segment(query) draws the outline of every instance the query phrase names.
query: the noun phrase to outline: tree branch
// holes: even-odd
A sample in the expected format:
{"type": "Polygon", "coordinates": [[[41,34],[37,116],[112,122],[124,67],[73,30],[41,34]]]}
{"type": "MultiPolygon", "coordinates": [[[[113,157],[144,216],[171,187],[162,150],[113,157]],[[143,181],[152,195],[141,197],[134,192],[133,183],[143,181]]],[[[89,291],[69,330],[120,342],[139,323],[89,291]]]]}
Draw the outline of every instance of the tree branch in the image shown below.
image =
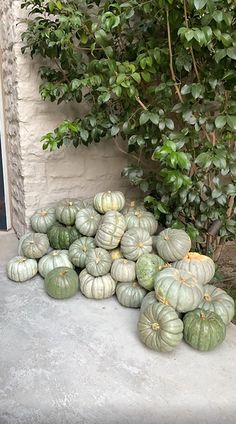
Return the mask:
{"type": "MultiPolygon", "coordinates": [[[[197,67],[197,65],[193,50],[192,46],[191,48],[190,46],[190,50],[192,58],[194,68],[195,72],[198,82],[200,82],[200,78],[199,73],[197,67]]],[[[184,7],[184,15],[186,28],[188,28],[189,30],[188,17],[187,4],[187,0],[185,0],[183,1],[184,7]]]]}

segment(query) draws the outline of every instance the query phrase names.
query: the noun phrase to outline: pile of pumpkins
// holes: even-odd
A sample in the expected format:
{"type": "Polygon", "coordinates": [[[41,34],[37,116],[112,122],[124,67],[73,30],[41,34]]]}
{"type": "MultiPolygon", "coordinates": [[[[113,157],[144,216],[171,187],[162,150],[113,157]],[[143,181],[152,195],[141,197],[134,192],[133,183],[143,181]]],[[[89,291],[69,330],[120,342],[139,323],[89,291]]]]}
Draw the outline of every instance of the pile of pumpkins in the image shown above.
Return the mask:
{"type": "Polygon", "coordinates": [[[104,299],[115,295],[122,306],[141,309],[138,323],[138,334],[141,341],[151,349],[161,352],[169,352],[175,349],[183,339],[194,348],[203,351],[211,350],[224,341],[227,326],[234,316],[234,301],[226,292],[209,284],[215,274],[215,265],[211,258],[191,251],[191,241],[187,233],[179,229],[165,229],[157,234],[158,224],[153,214],[146,210],[142,202],[126,201],[123,193],[110,191],[103,193],[99,193],[90,201],[67,199],[63,200],[53,207],[37,210],[31,218],[32,231],[20,238],[18,256],[9,261],[7,268],[7,275],[12,281],[20,282],[28,280],[35,276],[38,271],[45,280],[45,289],[48,295],[57,299],[64,299],[75,295],[79,288],[83,295],[91,299],[104,299]]]}

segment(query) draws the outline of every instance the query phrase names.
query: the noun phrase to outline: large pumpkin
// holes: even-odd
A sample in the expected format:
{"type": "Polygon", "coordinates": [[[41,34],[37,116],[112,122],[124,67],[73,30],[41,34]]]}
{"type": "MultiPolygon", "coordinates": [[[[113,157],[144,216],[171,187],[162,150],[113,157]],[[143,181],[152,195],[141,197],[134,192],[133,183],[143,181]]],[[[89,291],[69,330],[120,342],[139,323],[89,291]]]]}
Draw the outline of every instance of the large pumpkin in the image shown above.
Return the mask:
{"type": "Polygon", "coordinates": [[[31,220],[31,226],[35,232],[40,233],[47,233],[47,232],[52,225],[56,222],[56,217],[55,208],[42,208],[44,209],[39,209],[32,215],[31,220]]]}
{"type": "Polygon", "coordinates": [[[97,211],[103,214],[104,214],[109,211],[121,211],[123,208],[125,204],[125,198],[122,192],[118,191],[109,191],[107,192],[102,192],[95,195],[94,200],[94,206],[97,211]]]}
{"type": "Polygon", "coordinates": [[[144,210],[138,209],[140,210],[135,209],[137,210],[131,211],[125,215],[126,222],[128,230],[132,228],[142,228],[146,230],[152,235],[157,231],[158,225],[157,221],[152,213],[144,210]]]}
{"type": "Polygon", "coordinates": [[[136,264],[136,269],[137,279],[140,285],[144,287],[145,289],[149,290],[153,290],[154,284],[154,280],[156,276],[157,273],[165,267],[165,262],[158,256],[154,254],[145,254],[140,256],[136,264]]]}
{"type": "Polygon", "coordinates": [[[87,272],[93,276],[98,277],[96,276],[101,276],[109,273],[111,267],[112,261],[110,255],[105,249],[99,248],[94,248],[96,249],[91,249],[87,254],[85,263],[86,265],[87,272]]]}
{"type": "Polygon", "coordinates": [[[88,252],[91,250],[89,249],[95,249],[96,245],[95,247],[94,239],[90,237],[81,237],[81,238],[73,242],[69,248],[69,258],[72,263],[77,267],[81,268],[85,268],[86,257],[88,252]]]}
{"type": "Polygon", "coordinates": [[[154,350],[160,352],[169,352],[174,350],[180,343],[183,337],[183,324],[174,309],[167,305],[159,303],[153,303],[143,310],[145,311],[140,315],[138,323],[138,334],[140,339],[145,345],[154,350]]]}
{"type": "Polygon", "coordinates": [[[37,274],[38,268],[37,262],[35,259],[31,259],[21,256],[16,256],[9,261],[7,265],[7,275],[10,280],[17,282],[23,282],[28,280],[32,278],[37,274]]]}
{"type": "Polygon", "coordinates": [[[180,270],[173,268],[166,268],[159,272],[156,276],[155,280],[154,287],[156,294],[157,299],[161,302],[169,305],[173,307],[176,311],[185,313],[186,312],[196,309],[202,300],[203,298],[203,286],[199,284],[196,278],[189,272],[184,270],[180,270]]]}
{"type": "Polygon", "coordinates": [[[178,229],[167,229],[162,231],[157,237],[156,240],[156,248],[159,256],[164,260],[168,262],[173,262],[181,259],[185,257],[191,248],[191,239],[185,231],[178,229]]]}
{"type": "Polygon", "coordinates": [[[107,211],[103,217],[100,223],[96,234],[95,241],[98,246],[107,250],[112,250],[116,248],[119,244],[122,237],[125,231],[126,225],[124,217],[119,212],[115,211],[107,211]]]}
{"type": "Polygon", "coordinates": [[[79,210],[83,207],[85,207],[83,201],[75,199],[64,199],[57,204],[56,209],[56,216],[57,220],[63,224],[68,226],[72,226],[75,224],[76,216],[79,210]]]}
{"type": "Polygon", "coordinates": [[[135,263],[132,261],[127,260],[127,259],[122,258],[116,260],[112,263],[111,272],[112,277],[117,281],[126,283],[132,281],[134,281],[136,277],[135,267],[135,263]]]}
{"type": "Polygon", "coordinates": [[[47,253],[47,252],[49,248],[49,242],[48,238],[46,234],[38,233],[32,233],[32,234],[25,238],[23,242],[22,243],[21,248],[24,256],[29,258],[36,259],[40,258],[47,253]]]}
{"type": "Polygon", "coordinates": [[[90,207],[82,209],[77,213],[76,218],[75,225],[76,227],[82,235],[89,236],[93,236],[95,235],[99,225],[99,223],[101,219],[101,215],[100,215],[96,212],[94,208],[90,207]]]}
{"type": "Polygon", "coordinates": [[[178,269],[183,269],[190,272],[195,275],[199,283],[203,284],[207,284],[213,277],[215,273],[215,265],[213,261],[210,257],[194,252],[190,252],[181,260],[177,261],[172,264],[172,266],[178,269]]]}
{"type": "Polygon", "coordinates": [[[138,228],[134,228],[136,229],[127,230],[129,231],[125,232],[121,240],[121,250],[125,258],[135,261],[143,254],[146,253],[150,253],[152,250],[152,239],[149,233],[144,229],[138,228]]]}
{"type": "Polygon", "coordinates": [[[228,325],[234,316],[235,310],[234,299],[230,296],[223,290],[212,285],[206,284],[203,289],[204,290],[203,301],[199,305],[199,309],[206,311],[210,311],[214,312],[221,317],[225,325],[228,325]]]}
{"type": "Polygon", "coordinates": [[[63,267],[74,268],[73,264],[70,261],[68,255],[68,251],[66,250],[53,250],[48,254],[42,257],[39,261],[38,267],[39,269],[39,273],[40,273],[42,277],[44,277],[52,270],[59,267],[63,267]]]}
{"type": "Polygon", "coordinates": [[[201,309],[197,309],[186,314],[183,319],[184,325],[184,340],[190,345],[194,348],[201,351],[209,351],[213,349],[217,346],[222,343],[225,338],[226,332],[226,327],[219,315],[213,312],[209,311],[204,311],[201,309]]]}
{"type": "Polygon", "coordinates": [[[140,314],[144,312],[145,309],[149,306],[153,304],[159,303],[156,297],[155,291],[149,291],[145,296],[142,301],[140,309],[140,314]]]}
{"type": "Polygon", "coordinates": [[[79,285],[78,282],[78,277],[77,273],[73,270],[67,267],[59,267],[52,270],[46,275],[45,282],[45,289],[48,295],[54,298],[59,299],[64,299],[69,298],[73,296],[77,293],[79,285]]]}
{"type": "Polygon", "coordinates": [[[102,275],[104,276],[95,277],[89,274],[85,268],[79,275],[80,283],[80,289],[83,294],[88,298],[95,299],[103,299],[111,297],[115,293],[116,283],[114,279],[112,278],[110,274],[102,275]]]}
{"type": "Polygon", "coordinates": [[[53,249],[60,250],[69,249],[70,245],[76,240],[80,237],[80,233],[78,231],[75,227],[69,227],[71,226],[66,227],[58,223],[55,223],[49,230],[47,234],[49,239],[50,245],[53,249]]]}
{"type": "Polygon", "coordinates": [[[146,290],[142,287],[135,281],[127,283],[118,283],[116,287],[116,295],[118,300],[120,304],[126,307],[135,308],[139,308],[141,305],[143,299],[146,294],[146,290]]]}

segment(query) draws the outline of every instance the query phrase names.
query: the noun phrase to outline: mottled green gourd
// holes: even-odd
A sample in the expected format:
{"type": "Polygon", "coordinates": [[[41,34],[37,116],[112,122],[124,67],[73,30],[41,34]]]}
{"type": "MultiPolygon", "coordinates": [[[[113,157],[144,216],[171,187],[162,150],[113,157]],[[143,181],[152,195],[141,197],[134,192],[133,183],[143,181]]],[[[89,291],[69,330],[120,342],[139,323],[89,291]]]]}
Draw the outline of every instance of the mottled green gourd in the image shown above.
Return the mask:
{"type": "Polygon", "coordinates": [[[103,276],[95,277],[89,274],[85,268],[79,275],[80,283],[80,289],[84,296],[91,299],[95,299],[99,300],[111,297],[115,293],[116,283],[109,273],[103,276]]]}
{"type": "Polygon", "coordinates": [[[95,243],[93,238],[89,237],[81,237],[81,238],[73,242],[69,248],[69,258],[72,263],[77,267],[83,269],[81,268],[85,268],[86,257],[88,252],[91,250],[89,249],[95,249],[95,243]]]}
{"type": "Polygon", "coordinates": [[[23,282],[28,280],[32,278],[37,274],[38,268],[37,262],[35,259],[31,259],[21,256],[16,256],[9,261],[7,265],[7,275],[10,280],[17,282],[23,282]]]}
{"type": "Polygon", "coordinates": [[[126,225],[123,215],[116,211],[107,211],[101,220],[95,237],[95,241],[98,246],[107,250],[112,250],[116,248],[119,244],[122,237],[125,231],[126,225]]]}
{"type": "Polygon", "coordinates": [[[76,218],[75,225],[76,227],[82,235],[87,236],[93,236],[95,235],[99,225],[101,219],[101,215],[100,215],[96,212],[94,208],[90,207],[87,207],[89,208],[82,209],[77,213],[76,218]]]}
{"type": "Polygon", "coordinates": [[[32,234],[25,238],[22,243],[21,247],[23,255],[26,257],[34,259],[38,259],[42,257],[42,256],[46,254],[49,248],[49,242],[48,238],[46,234],[38,233],[32,233],[32,234]]]}
{"type": "Polygon", "coordinates": [[[184,325],[184,340],[190,345],[194,348],[201,351],[209,351],[215,348],[223,342],[225,338],[226,332],[226,327],[221,318],[216,313],[209,311],[204,311],[201,309],[197,309],[186,314],[183,319],[184,325]]]}
{"type": "Polygon", "coordinates": [[[125,232],[121,240],[121,250],[123,254],[126,259],[136,261],[143,254],[152,252],[152,239],[150,235],[146,230],[139,228],[134,228],[136,229],[131,229],[125,232]]]}
{"type": "Polygon", "coordinates": [[[157,221],[152,213],[141,209],[135,209],[135,210],[128,212],[125,216],[127,226],[127,230],[131,229],[132,228],[141,228],[147,230],[150,235],[156,234],[155,233],[158,227],[158,225],[157,221]]]}
{"type": "Polygon", "coordinates": [[[132,281],[134,281],[136,277],[135,266],[135,262],[122,258],[116,260],[112,263],[111,272],[112,277],[117,281],[126,283],[132,281]]]}
{"type": "Polygon", "coordinates": [[[109,253],[104,249],[100,248],[95,248],[97,249],[92,249],[87,253],[85,262],[87,271],[90,274],[95,277],[104,275],[109,273],[111,267],[112,261],[109,253]]]}
{"type": "Polygon", "coordinates": [[[42,277],[44,277],[52,270],[59,267],[67,267],[73,269],[74,267],[72,263],[70,261],[68,255],[68,250],[53,250],[48,254],[42,257],[39,261],[38,266],[39,272],[42,277]]]}
{"type": "Polygon", "coordinates": [[[138,334],[141,341],[148,347],[155,351],[162,352],[170,352],[174,350],[180,343],[183,337],[183,322],[179,318],[177,314],[174,309],[167,305],[159,303],[153,303],[146,308],[139,318],[138,325],[138,334]]]}
{"type": "Polygon", "coordinates": [[[102,192],[95,195],[94,200],[94,208],[100,213],[104,214],[109,211],[121,211],[123,208],[125,204],[125,198],[122,192],[117,191],[111,192],[113,191],[110,191],[106,192],[102,192]]]}
{"type": "Polygon", "coordinates": [[[70,245],[76,240],[80,237],[80,233],[78,231],[75,227],[69,227],[71,226],[66,227],[58,223],[56,223],[49,229],[48,233],[47,233],[50,244],[50,246],[54,249],[58,250],[69,249],[70,245]]]}
{"type": "Polygon", "coordinates": [[[190,272],[197,278],[198,282],[204,285],[208,283],[214,277],[215,271],[215,265],[213,261],[210,257],[194,252],[190,252],[181,260],[177,261],[172,264],[172,266],[178,269],[183,269],[190,272]]]}
{"type": "Polygon", "coordinates": [[[168,262],[173,262],[179,260],[183,258],[187,255],[191,248],[191,239],[185,231],[177,229],[167,229],[160,232],[160,233],[156,238],[156,248],[159,256],[164,260],[168,262]]]}
{"type": "Polygon", "coordinates": [[[56,222],[56,215],[55,208],[51,207],[53,208],[47,208],[39,209],[32,215],[31,220],[31,226],[34,231],[38,233],[47,233],[47,232],[52,225],[56,222]]]}
{"type": "Polygon", "coordinates": [[[166,265],[164,261],[158,256],[154,254],[143,254],[145,255],[141,255],[136,264],[136,269],[137,279],[140,285],[144,287],[145,289],[149,290],[153,290],[155,277],[156,277],[157,273],[161,271],[166,265]]]}
{"type": "Polygon", "coordinates": [[[116,295],[118,300],[120,304],[126,307],[135,308],[139,308],[141,305],[143,299],[146,294],[146,290],[142,287],[135,281],[127,283],[118,283],[116,289],[116,295]]]}
{"type": "Polygon", "coordinates": [[[78,281],[78,277],[77,273],[73,270],[69,268],[65,267],[58,267],[49,272],[46,276],[45,281],[45,289],[48,295],[56,299],[64,299],[69,298],[73,296],[77,293],[79,285],[78,281]]]}
{"type": "Polygon", "coordinates": [[[75,199],[64,199],[57,204],[56,209],[56,217],[59,222],[63,224],[68,226],[72,226],[75,224],[76,216],[76,215],[81,208],[84,207],[83,201],[75,199]]]}
{"type": "Polygon", "coordinates": [[[205,311],[209,311],[214,312],[221,317],[225,325],[228,325],[233,318],[234,317],[235,309],[234,301],[232,297],[228,295],[225,291],[212,285],[204,285],[203,301],[199,304],[199,308],[205,311]]]}

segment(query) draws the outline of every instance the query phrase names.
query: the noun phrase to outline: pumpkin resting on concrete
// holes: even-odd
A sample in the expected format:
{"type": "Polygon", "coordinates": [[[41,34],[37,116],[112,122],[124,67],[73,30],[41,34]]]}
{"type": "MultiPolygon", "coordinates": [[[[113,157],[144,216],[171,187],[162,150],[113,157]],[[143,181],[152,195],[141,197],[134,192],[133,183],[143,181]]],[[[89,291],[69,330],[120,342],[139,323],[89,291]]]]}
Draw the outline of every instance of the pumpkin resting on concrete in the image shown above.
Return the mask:
{"type": "Polygon", "coordinates": [[[127,283],[118,283],[116,289],[116,295],[118,300],[121,305],[132,308],[139,308],[141,305],[143,299],[146,294],[146,290],[142,287],[135,281],[127,283]]]}
{"type": "Polygon", "coordinates": [[[49,248],[49,242],[48,238],[46,234],[38,233],[32,233],[32,234],[25,238],[23,242],[22,243],[21,248],[24,256],[25,256],[29,258],[36,259],[42,258],[41,257],[46,254],[49,248]]]}
{"type": "Polygon", "coordinates": [[[17,282],[23,282],[28,280],[34,277],[37,273],[38,269],[37,262],[35,259],[31,259],[21,256],[16,256],[9,261],[7,265],[7,275],[10,280],[17,282]]]}
{"type": "Polygon", "coordinates": [[[58,267],[49,272],[46,276],[45,281],[45,289],[48,295],[54,298],[59,299],[64,299],[69,298],[73,296],[77,293],[79,285],[78,284],[78,277],[77,273],[73,270],[69,268],[65,267],[58,267]]]}
{"type": "Polygon", "coordinates": [[[203,301],[199,304],[199,308],[205,311],[210,311],[214,312],[221,317],[225,325],[228,325],[233,318],[234,317],[235,309],[234,301],[232,297],[228,295],[225,291],[212,285],[204,285],[203,301]]]}
{"type": "Polygon", "coordinates": [[[89,274],[85,268],[79,275],[80,283],[80,289],[83,294],[88,298],[95,299],[103,299],[111,297],[115,293],[116,283],[114,279],[112,278],[110,274],[102,275],[104,276],[95,277],[89,274]]]}

